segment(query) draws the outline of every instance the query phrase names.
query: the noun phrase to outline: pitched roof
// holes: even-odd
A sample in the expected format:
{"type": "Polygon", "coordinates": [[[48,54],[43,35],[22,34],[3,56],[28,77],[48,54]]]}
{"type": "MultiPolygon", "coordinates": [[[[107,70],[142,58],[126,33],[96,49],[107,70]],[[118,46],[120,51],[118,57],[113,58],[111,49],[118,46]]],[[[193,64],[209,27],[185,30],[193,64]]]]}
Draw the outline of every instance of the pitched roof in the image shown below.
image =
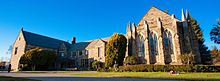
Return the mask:
{"type": "Polygon", "coordinates": [[[80,43],[76,43],[72,45],[71,44],[70,51],[76,51],[83,50],[91,43],[89,42],[78,42],[80,43]]]}
{"type": "Polygon", "coordinates": [[[24,36],[24,38],[27,44],[32,45],[43,47],[51,48],[53,49],[57,49],[61,46],[59,45],[63,43],[66,45],[71,45],[69,43],[64,41],[49,37],[33,33],[25,31],[22,30],[22,32],[24,36]]]}
{"type": "Polygon", "coordinates": [[[108,38],[101,38],[101,40],[107,43],[109,41],[110,37],[106,37],[108,38]]]}
{"type": "Polygon", "coordinates": [[[102,38],[90,41],[90,44],[85,48],[88,49],[93,48],[97,46],[99,46],[99,44],[107,43],[108,42],[110,37],[106,38],[102,38]]]}
{"type": "MultiPolygon", "coordinates": [[[[156,20],[157,18],[161,18],[162,21],[170,21],[172,17],[171,15],[153,6],[146,12],[146,13],[138,23],[138,25],[143,25],[144,22],[142,21],[147,21],[149,26],[155,26],[156,24],[156,20]]],[[[181,21],[179,20],[176,18],[174,18],[178,21],[181,21]]],[[[166,25],[166,22],[165,23],[166,25]]]]}
{"type": "Polygon", "coordinates": [[[100,40],[98,39],[96,40],[89,41],[91,42],[86,48],[88,49],[93,48],[97,45],[95,44],[100,40]]]}

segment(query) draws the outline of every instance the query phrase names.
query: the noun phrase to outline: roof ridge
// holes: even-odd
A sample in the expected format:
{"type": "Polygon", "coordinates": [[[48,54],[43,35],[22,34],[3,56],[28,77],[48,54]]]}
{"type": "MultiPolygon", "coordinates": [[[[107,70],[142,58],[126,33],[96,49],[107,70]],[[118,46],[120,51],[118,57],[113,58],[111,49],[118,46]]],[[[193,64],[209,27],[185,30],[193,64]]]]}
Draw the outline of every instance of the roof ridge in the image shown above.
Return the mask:
{"type": "Polygon", "coordinates": [[[98,40],[103,39],[101,40],[106,39],[111,37],[103,37],[105,38],[101,38],[90,40],[85,41],[87,42],[91,42],[95,40],[98,40]]]}
{"type": "Polygon", "coordinates": [[[30,32],[26,31],[22,31],[23,37],[24,35],[24,40],[25,40],[27,44],[38,46],[42,47],[46,47],[49,48],[58,49],[61,43],[63,43],[68,46],[70,45],[70,43],[65,41],[61,40],[46,36],[30,32]]]}
{"type": "MultiPolygon", "coordinates": [[[[152,6],[145,14],[145,16],[144,14],[142,18],[141,16],[141,18],[137,24],[138,25],[148,13],[150,10],[154,8],[155,9],[162,12],[163,13],[164,13],[170,16],[170,17],[173,16],[160,9],[154,6],[152,6]]],[[[174,18],[178,20],[180,19],[174,18]]]]}
{"type": "Polygon", "coordinates": [[[21,32],[25,32],[36,35],[43,37],[44,37],[56,40],[64,42],[69,43],[69,42],[58,39],[47,36],[35,33],[27,31],[22,30],[24,31],[21,32]]]}

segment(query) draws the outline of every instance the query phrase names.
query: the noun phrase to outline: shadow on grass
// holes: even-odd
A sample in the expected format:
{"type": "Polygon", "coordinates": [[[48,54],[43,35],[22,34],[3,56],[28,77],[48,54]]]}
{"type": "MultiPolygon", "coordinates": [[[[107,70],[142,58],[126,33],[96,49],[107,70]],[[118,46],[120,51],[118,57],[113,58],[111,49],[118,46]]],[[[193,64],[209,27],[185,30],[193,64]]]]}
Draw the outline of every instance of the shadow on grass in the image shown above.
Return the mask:
{"type": "Polygon", "coordinates": [[[172,78],[151,78],[135,77],[27,77],[30,79],[42,80],[47,81],[219,81],[219,79],[182,79],[176,78],[178,79],[172,78]]]}
{"type": "Polygon", "coordinates": [[[0,81],[40,81],[42,80],[38,80],[25,78],[12,77],[6,76],[0,76],[0,81]]]}

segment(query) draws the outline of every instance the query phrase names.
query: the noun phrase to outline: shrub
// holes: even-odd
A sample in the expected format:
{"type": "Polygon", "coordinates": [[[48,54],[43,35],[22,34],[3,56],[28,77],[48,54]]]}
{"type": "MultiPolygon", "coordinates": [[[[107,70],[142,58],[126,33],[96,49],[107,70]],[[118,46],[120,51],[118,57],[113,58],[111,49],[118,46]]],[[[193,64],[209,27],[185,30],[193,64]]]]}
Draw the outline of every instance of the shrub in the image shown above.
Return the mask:
{"type": "Polygon", "coordinates": [[[138,65],[128,65],[120,66],[119,69],[120,72],[169,72],[170,70],[174,70],[180,72],[219,72],[220,70],[220,66],[204,65],[153,65],[142,64],[138,65]]]}
{"type": "Polygon", "coordinates": [[[137,64],[137,58],[134,56],[127,56],[124,61],[124,64],[127,65],[133,65],[137,64]]]}
{"type": "Polygon", "coordinates": [[[35,48],[30,50],[29,50],[24,54],[22,55],[20,60],[19,61],[20,64],[25,64],[29,65],[32,69],[33,70],[35,70],[35,68],[38,69],[46,70],[50,67],[53,66],[54,62],[55,62],[57,57],[54,51],[39,49],[41,48],[35,48]],[[40,67],[41,66],[43,67],[40,67]]]}
{"type": "Polygon", "coordinates": [[[102,66],[102,63],[99,61],[93,61],[92,64],[92,69],[95,70],[96,70],[102,66]]]}

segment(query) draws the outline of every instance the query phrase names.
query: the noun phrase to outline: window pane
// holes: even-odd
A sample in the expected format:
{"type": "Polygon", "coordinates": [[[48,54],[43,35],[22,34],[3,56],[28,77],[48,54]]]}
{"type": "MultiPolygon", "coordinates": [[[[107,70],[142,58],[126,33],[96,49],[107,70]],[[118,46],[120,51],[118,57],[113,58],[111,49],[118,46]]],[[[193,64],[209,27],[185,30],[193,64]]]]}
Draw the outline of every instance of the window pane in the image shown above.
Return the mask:
{"type": "Polygon", "coordinates": [[[98,57],[100,57],[100,47],[98,47],[98,57]]]}
{"type": "Polygon", "coordinates": [[[16,47],[15,50],[14,54],[16,55],[17,53],[18,47],[16,47]]]}

